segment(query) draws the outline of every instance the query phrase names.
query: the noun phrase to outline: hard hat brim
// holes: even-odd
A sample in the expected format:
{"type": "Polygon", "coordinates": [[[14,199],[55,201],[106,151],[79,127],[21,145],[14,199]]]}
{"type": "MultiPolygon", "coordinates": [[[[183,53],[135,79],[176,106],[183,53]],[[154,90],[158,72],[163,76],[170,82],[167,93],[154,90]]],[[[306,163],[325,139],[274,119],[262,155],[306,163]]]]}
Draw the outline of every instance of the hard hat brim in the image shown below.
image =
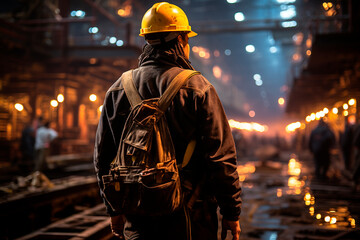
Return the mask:
{"type": "Polygon", "coordinates": [[[198,35],[196,32],[192,31],[191,30],[188,34],[189,39],[190,37],[194,37],[198,35]]]}

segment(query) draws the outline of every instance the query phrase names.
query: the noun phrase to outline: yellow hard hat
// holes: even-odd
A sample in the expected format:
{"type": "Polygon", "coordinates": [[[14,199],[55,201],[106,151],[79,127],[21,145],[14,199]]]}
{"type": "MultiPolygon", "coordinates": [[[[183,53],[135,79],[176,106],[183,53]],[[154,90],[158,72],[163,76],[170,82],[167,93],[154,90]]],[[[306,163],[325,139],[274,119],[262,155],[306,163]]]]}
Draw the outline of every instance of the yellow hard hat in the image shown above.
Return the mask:
{"type": "Polygon", "coordinates": [[[139,36],[145,36],[146,34],[164,32],[170,32],[181,31],[188,32],[188,37],[193,37],[197,35],[197,33],[193,32],[190,25],[187,17],[183,10],[177,6],[166,2],[161,2],[155,4],[147,11],[143,17],[139,36]]]}

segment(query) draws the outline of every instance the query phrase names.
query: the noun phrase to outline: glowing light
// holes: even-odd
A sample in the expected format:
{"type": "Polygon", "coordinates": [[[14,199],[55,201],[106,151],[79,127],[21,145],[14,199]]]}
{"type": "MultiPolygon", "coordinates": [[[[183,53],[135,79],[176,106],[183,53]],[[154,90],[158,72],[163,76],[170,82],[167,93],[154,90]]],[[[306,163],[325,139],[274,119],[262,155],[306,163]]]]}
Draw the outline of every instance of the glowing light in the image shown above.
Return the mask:
{"type": "Polygon", "coordinates": [[[102,112],[103,106],[104,105],[102,105],[98,108],[100,112],[102,112]]]}
{"type": "Polygon", "coordinates": [[[95,94],[91,94],[89,97],[90,101],[95,102],[97,100],[97,96],[95,94]]]}
{"type": "Polygon", "coordinates": [[[230,56],[231,54],[231,50],[230,49],[226,49],[224,52],[226,56],[230,56]]]}
{"type": "Polygon", "coordinates": [[[316,120],[319,120],[321,117],[320,112],[318,112],[314,115],[316,116],[316,120]]]}
{"type": "Polygon", "coordinates": [[[199,47],[195,46],[193,46],[192,49],[193,52],[195,53],[199,52],[199,47]]]}
{"type": "Polygon", "coordinates": [[[282,189],[277,189],[277,197],[282,197],[282,189]]]}
{"type": "Polygon", "coordinates": [[[321,214],[317,213],[319,214],[316,214],[316,219],[321,219],[321,214]]]}
{"type": "Polygon", "coordinates": [[[85,12],[81,10],[77,10],[75,13],[75,16],[81,18],[85,17],[86,13],[85,12]]]}
{"type": "Polygon", "coordinates": [[[90,58],[89,61],[90,64],[96,64],[97,63],[97,59],[95,58],[90,58]]]}
{"type": "Polygon", "coordinates": [[[336,217],[331,217],[330,220],[330,224],[335,224],[337,221],[336,217]]]}
{"type": "Polygon", "coordinates": [[[259,74],[255,74],[254,73],[253,78],[255,81],[261,80],[261,75],[259,74]]]}
{"type": "Polygon", "coordinates": [[[58,101],[56,100],[52,100],[51,99],[50,104],[52,107],[57,107],[58,105],[58,101]]]}
{"type": "Polygon", "coordinates": [[[284,105],[285,101],[285,99],[281,97],[281,98],[278,99],[278,104],[280,105],[284,105]]]}
{"type": "Polygon", "coordinates": [[[278,50],[278,48],[274,46],[271,46],[269,49],[270,53],[276,53],[278,50]]]}
{"type": "Polygon", "coordinates": [[[237,0],[228,0],[226,1],[230,4],[237,3],[239,1],[237,0]]]}
{"type": "Polygon", "coordinates": [[[58,102],[60,103],[64,102],[64,95],[62,94],[58,94],[57,99],[58,102]]]}
{"type": "Polygon", "coordinates": [[[255,117],[255,111],[254,110],[250,110],[249,113],[250,118],[251,117],[255,117]]]}
{"type": "Polygon", "coordinates": [[[251,123],[245,122],[239,122],[232,119],[230,119],[229,122],[230,127],[236,129],[242,130],[253,131],[263,132],[267,131],[268,127],[266,125],[262,125],[258,123],[252,122],[251,123]]]}
{"type": "Polygon", "coordinates": [[[305,202],[306,201],[310,201],[311,197],[311,194],[310,193],[306,193],[304,197],[305,202]]]}
{"type": "Polygon", "coordinates": [[[350,99],[348,102],[349,105],[351,106],[355,105],[356,101],[355,99],[350,99]]]}
{"type": "Polygon", "coordinates": [[[333,108],[332,111],[334,114],[338,114],[338,109],[337,108],[333,108]]]}
{"type": "Polygon", "coordinates": [[[116,43],[117,46],[123,46],[124,42],[121,40],[117,40],[116,43]]]}
{"type": "Polygon", "coordinates": [[[282,27],[285,28],[296,27],[297,26],[297,22],[295,21],[285,21],[281,23],[282,27]]]}
{"type": "Polygon", "coordinates": [[[329,109],[328,108],[324,108],[323,111],[325,114],[329,113],[329,109]]]}
{"type": "Polygon", "coordinates": [[[203,58],[203,56],[204,58],[206,54],[205,51],[200,51],[199,54],[199,56],[203,58]]]}
{"type": "Polygon", "coordinates": [[[24,110],[24,108],[22,104],[18,103],[17,102],[14,106],[16,110],[20,112],[24,110]]]}
{"type": "Polygon", "coordinates": [[[214,54],[215,57],[219,57],[220,56],[220,52],[217,50],[215,50],[213,54],[214,54]]]}
{"type": "Polygon", "coordinates": [[[255,83],[257,86],[262,86],[263,82],[261,79],[260,80],[256,80],[255,83]]]}
{"type": "Polygon", "coordinates": [[[255,47],[252,45],[247,45],[245,48],[246,51],[250,53],[254,52],[255,51],[255,47]]]}
{"type": "Polygon", "coordinates": [[[214,66],[213,69],[213,73],[214,77],[218,78],[219,80],[221,78],[222,72],[221,68],[218,66],[214,66]]]}
{"type": "Polygon", "coordinates": [[[311,113],[310,118],[311,116],[311,120],[315,120],[316,116],[316,114],[315,113],[311,113]]]}
{"type": "Polygon", "coordinates": [[[311,216],[313,216],[315,211],[314,207],[313,206],[309,208],[309,212],[311,216]]]}
{"type": "Polygon", "coordinates": [[[306,118],[306,122],[311,122],[311,116],[307,116],[306,118]]]}
{"type": "Polygon", "coordinates": [[[344,116],[348,116],[349,114],[347,110],[346,109],[343,113],[344,116]]]}
{"type": "Polygon", "coordinates": [[[283,5],[281,6],[284,10],[280,12],[280,17],[283,19],[290,19],[296,16],[296,9],[294,5],[283,5]]]}
{"type": "Polygon", "coordinates": [[[299,122],[293,122],[295,123],[288,124],[286,127],[286,131],[288,132],[292,132],[301,127],[301,123],[299,122]]]}
{"type": "Polygon", "coordinates": [[[350,224],[352,228],[355,228],[356,226],[355,219],[354,218],[350,218],[350,224]]]}
{"type": "Polygon", "coordinates": [[[89,33],[94,34],[98,33],[99,30],[98,27],[90,27],[88,31],[89,33]]]}
{"type": "Polygon", "coordinates": [[[301,58],[300,54],[296,53],[294,53],[292,57],[293,61],[297,62],[301,60],[301,58]]]}
{"type": "Polygon", "coordinates": [[[326,221],[324,222],[330,222],[330,218],[331,220],[330,216],[325,216],[324,220],[326,221]]]}
{"type": "Polygon", "coordinates": [[[110,37],[109,41],[111,44],[115,44],[117,40],[116,37],[110,37]]]}
{"type": "Polygon", "coordinates": [[[346,110],[348,109],[348,104],[344,103],[343,105],[343,109],[346,110]]]}
{"type": "Polygon", "coordinates": [[[307,50],[306,53],[307,56],[310,56],[311,54],[311,50],[307,50]]]}
{"type": "Polygon", "coordinates": [[[242,12],[239,12],[235,13],[234,17],[236,21],[244,21],[245,17],[243,13],[242,12]]]}

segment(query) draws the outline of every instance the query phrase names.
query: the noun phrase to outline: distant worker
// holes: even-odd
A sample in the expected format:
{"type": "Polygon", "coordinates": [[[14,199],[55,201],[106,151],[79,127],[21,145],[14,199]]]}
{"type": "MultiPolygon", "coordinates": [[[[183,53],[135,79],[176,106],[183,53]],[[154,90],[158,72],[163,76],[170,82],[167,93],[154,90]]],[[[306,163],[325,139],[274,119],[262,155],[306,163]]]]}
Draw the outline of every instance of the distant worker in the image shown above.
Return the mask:
{"type": "Polygon", "coordinates": [[[328,170],[330,165],[330,150],[334,147],[335,141],[335,136],[334,134],[326,122],[322,119],[320,119],[318,124],[316,128],[312,131],[310,136],[309,147],[314,156],[315,168],[315,174],[316,178],[321,179],[326,179],[328,170]]]}
{"type": "MultiPolygon", "coordinates": [[[[215,89],[202,74],[192,75],[177,93],[165,113],[175,151],[177,162],[181,166],[189,142],[196,139],[196,147],[188,164],[180,173],[183,192],[190,191],[190,200],[184,202],[184,207],[170,214],[152,216],[123,214],[126,209],[114,211],[105,197],[104,189],[103,176],[109,174],[111,163],[117,155],[120,137],[131,108],[124,85],[124,75],[113,84],[106,94],[96,136],[94,156],[94,162],[101,193],[111,219],[111,227],[114,234],[118,236],[124,235],[127,240],[147,239],[168,240],[183,240],[187,239],[200,240],[217,240],[218,225],[217,210],[218,205],[222,216],[222,239],[225,239],[226,231],[230,230],[234,240],[238,240],[241,231],[239,221],[241,202],[240,196],[241,190],[238,174],[236,168],[236,154],[234,140],[223,108],[215,89]],[[185,182],[191,183],[185,188],[185,182]]],[[[131,77],[134,85],[142,99],[150,99],[157,98],[162,95],[176,76],[187,69],[194,70],[189,61],[190,47],[188,43],[189,38],[197,35],[189,25],[188,19],[182,9],[166,2],[160,2],[153,5],[144,15],[140,32],[147,42],[139,59],[139,67],[133,70],[131,77]]],[[[123,188],[120,184],[116,191],[121,192],[123,188]]]]}
{"type": "Polygon", "coordinates": [[[53,140],[58,137],[58,133],[54,130],[49,127],[50,126],[50,122],[45,122],[45,124],[44,124],[38,128],[36,132],[35,147],[35,171],[42,171],[46,169],[47,169],[47,165],[46,160],[50,152],[50,145],[53,140]]]}

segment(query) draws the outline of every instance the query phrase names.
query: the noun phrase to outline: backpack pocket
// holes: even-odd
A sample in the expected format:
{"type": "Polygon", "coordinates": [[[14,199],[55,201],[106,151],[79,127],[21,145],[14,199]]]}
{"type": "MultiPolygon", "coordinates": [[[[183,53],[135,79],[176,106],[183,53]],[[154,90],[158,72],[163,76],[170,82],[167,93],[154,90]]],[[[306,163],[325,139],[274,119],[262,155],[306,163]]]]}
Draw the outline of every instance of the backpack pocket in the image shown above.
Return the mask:
{"type": "Polygon", "coordinates": [[[159,215],[168,214],[173,212],[178,209],[181,205],[181,195],[180,178],[176,172],[165,172],[161,170],[157,169],[154,173],[149,175],[143,176],[140,182],[140,202],[139,207],[142,211],[146,212],[150,215],[159,215]]]}

